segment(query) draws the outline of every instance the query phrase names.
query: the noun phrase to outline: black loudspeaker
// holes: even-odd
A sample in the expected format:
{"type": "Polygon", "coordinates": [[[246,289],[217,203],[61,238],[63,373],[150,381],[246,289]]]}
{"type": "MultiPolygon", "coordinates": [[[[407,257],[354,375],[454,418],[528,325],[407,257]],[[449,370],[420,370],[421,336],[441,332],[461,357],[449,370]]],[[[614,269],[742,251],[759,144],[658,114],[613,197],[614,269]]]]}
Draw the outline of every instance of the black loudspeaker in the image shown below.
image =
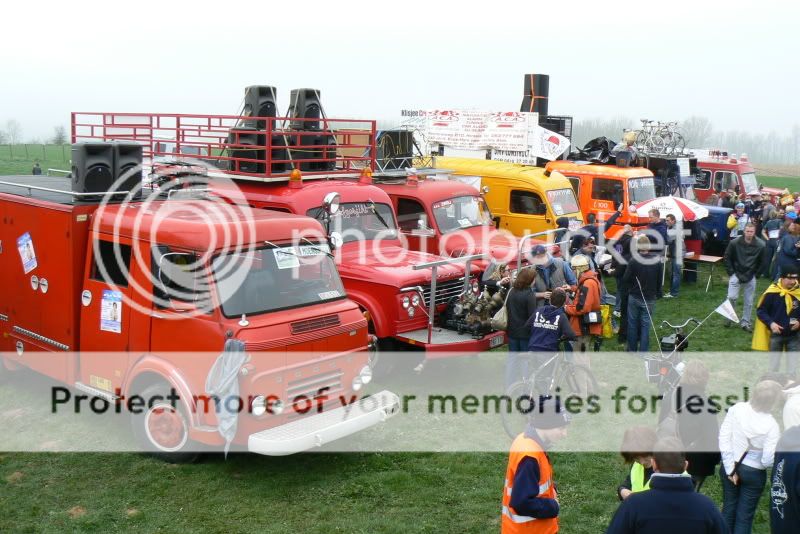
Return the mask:
{"type": "Polygon", "coordinates": [[[141,194],[143,147],[137,143],[126,143],[120,142],[113,144],[114,165],[113,170],[116,191],[133,191],[131,198],[139,198],[141,194]]]}
{"type": "Polygon", "coordinates": [[[230,131],[227,138],[228,150],[230,157],[234,159],[228,161],[228,169],[235,172],[256,173],[264,173],[264,164],[256,161],[240,161],[244,159],[264,160],[264,151],[246,147],[251,146],[257,146],[264,143],[259,143],[259,139],[265,137],[257,135],[258,129],[250,126],[240,126],[230,131]]]}
{"type": "Polygon", "coordinates": [[[521,107],[521,112],[535,112],[541,115],[547,115],[548,111],[549,91],[549,75],[541,74],[525,74],[523,99],[521,107]]]}
{"type": "Polygon", "coordinates": [[[71,170],[72,180],[72,191],[78,193],[105,193],[110,189],[114,181],[114,146],[110,143],[78,143],[72,145],[72,166],[71,170]]]}
{"type": "MultiPolygon", "coordinates": [[[[289,118],[314,119],[318,120],[295,120],[290,122],[290,128],[297,130],[320,130],[320,124],[319,120],[322,116],[322,109],[319,90],[305,88],[291,90],[290,97],[289,118]]],[[[311,144],[305,142],[302,144],[311,144]]]]}
{"type": "MultiPolygon", "coordinates": [[[[276,93],[276,88],[272,86],[250,86],[245,88],[244,111],[244,116],[265,117],[269,117],[273,118],[277,116],[276,93]]],[[[261,129],[266,128],[266,121],[257,121],[256,126],[261,129]]]]}

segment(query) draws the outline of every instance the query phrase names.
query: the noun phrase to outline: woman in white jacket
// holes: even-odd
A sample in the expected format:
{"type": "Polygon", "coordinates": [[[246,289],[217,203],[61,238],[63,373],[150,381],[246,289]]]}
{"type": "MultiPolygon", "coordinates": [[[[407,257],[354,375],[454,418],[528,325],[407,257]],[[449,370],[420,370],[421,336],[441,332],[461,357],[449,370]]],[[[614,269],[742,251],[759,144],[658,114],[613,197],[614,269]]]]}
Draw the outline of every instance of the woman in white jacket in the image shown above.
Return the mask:
{"type": "Polygon", "coordinates": [[[723,491],[723,515],[732,534],[751,534],[755,511],[766,484],[767,470],[773,463],[776,446],[780,436],[780,428],[770,412],[782,397],[781,385],[776,382],[766,380],[758,383],[749,402],[739,402],[730,408],[720,428],[719,444],[722,460],[720,471],[723,491]]]}

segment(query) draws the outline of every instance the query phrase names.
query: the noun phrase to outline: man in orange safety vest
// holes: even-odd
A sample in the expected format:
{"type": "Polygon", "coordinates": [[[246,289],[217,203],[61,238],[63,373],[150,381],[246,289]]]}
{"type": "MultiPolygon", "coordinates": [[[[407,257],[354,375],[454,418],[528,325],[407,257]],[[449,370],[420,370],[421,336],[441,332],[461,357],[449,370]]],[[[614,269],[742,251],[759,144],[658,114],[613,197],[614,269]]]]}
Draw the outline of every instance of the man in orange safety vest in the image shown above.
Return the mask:
{"type": "Polygon", "coordinates": [[[540,402],[533,408],[526,430],[517,437],[512,444],[506,474],[502,501],[501,534],[552,534],[558,532],[559,503],[553,478],[553,469],[546,451],[549,446],[566,436],[570,417],[557,400],[549,397],[540,397],[540,402]]]}

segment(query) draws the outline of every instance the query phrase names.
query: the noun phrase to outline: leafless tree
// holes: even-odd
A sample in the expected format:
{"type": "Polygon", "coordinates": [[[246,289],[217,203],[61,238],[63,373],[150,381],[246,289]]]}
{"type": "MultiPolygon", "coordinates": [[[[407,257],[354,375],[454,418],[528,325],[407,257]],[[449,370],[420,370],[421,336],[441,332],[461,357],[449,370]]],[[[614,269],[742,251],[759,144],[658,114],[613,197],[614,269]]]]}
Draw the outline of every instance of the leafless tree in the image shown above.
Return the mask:
{"type": "Polygon", "coordinates": [[[62,145],[67,143],[67,136],[65,127],[60,125],[54,127],[54,134],[51,140],[51,143],[57,145],[62,145]]]}
{"type": "Polygon", "coordinates": [[[6,120],[6,126],[5,130],[8,141],[11,144],[19,144],[22,140],[22,128],[20,124],[17,120],[13,119],[6,120]]]}
{"type": "Polygon", "coordinates": [[[688,147],[699,148],[706,148],[708,143],[711,138],[713,131],[711,122],[708,118],[699,116],[692,116],[679,123],[679,130],[684,138],[688,147]]]}

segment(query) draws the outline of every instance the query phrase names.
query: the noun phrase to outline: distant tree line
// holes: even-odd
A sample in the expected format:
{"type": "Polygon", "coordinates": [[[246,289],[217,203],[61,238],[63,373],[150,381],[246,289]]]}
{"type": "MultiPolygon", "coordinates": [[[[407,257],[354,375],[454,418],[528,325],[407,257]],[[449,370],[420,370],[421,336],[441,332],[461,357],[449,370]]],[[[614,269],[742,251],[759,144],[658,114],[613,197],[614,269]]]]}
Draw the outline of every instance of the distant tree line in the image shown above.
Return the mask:
{"type": "Polygon", "coordinates": [[[0,125],[0,144],[9,144],[13,145],[24,144],[52,144],[59,145],[69,143],[66,127],[60,125],[54,127],[52,136],[46,139],[42,139],[38,137],[23,139],[23,130],[21,124],[16,119],[8,119],[4,124],[0,125]]]}
{"type": "MultiPolygon", "coordinates": [[[[687,142],[686,146],[692,148],[719,148],[735,154],[747,153],[753,162],[781,165],[792,165],[800,163],[800,125],[795,125],[787,135],[772,131],[767,134],[754,133],[742,130],[718,131],[714,129],[710,120],[705,117],[693,116],[679,122],[678,129],[687,142]]],[[[625,117],[618,117],[610,119],[588,119],[575,121],[573,128],[573,145],[582,148],[589,140],[603,136],[617,141],[621,140],[624,130],[640,128],[641,122],[625,117]]]]}

